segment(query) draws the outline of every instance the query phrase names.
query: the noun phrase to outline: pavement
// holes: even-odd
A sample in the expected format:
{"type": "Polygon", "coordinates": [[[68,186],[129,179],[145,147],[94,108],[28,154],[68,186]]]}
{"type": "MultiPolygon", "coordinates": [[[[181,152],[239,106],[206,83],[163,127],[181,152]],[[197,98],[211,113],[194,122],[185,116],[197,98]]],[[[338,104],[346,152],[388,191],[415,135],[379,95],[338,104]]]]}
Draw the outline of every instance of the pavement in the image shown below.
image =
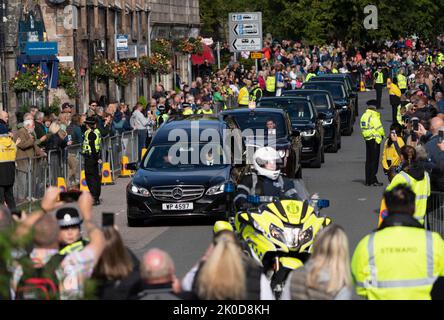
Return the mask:
{"type": "MultiPolygon", "coordinates": [[[[322,199],[330,199],[330,207],[323,210],[322,213],[331,217],[334,223],[341,225],[345,230],[348,236],[351,256],[360,239],[376,228],[380,201],[387,182],[380,165],[378,176],[379,181],[384,183],[384,187],[370,187],[364,186],[365,168],[365,144],[360,133],[359,120],[366,108],[366,101],[375,98],[375,91],[359,93],[359,116],[355,123],[353,136],[347,137],[342,137],[342,147],[337,154],[325,153],[325,162],[320,169],[303,168],[302,175],[308,190],[312,193],[318,193],[322,199]]],[[[96,222],[101,224],[101,212],[116,212],[115,222],[126,244],[140,259],[149,248],[159,248],[167,251],[172,257],[176,265],[176,273],[178,277],[183,277],[186,273],[199,259],[203,255],[211,241],[212,235],[212,223],[204,220],[166,221],[145,227],[129,228],[126,221],[126,187],[130,180],[129,178],[118,178],[115,185],[102,187],[102,193],[103,205],[94,208],[96,222]]],[[[383,110],[380,110],[384,128],[387,134],[391,121],[391,112],[388,94],[385,89],[383,96],[383,110]]]]}

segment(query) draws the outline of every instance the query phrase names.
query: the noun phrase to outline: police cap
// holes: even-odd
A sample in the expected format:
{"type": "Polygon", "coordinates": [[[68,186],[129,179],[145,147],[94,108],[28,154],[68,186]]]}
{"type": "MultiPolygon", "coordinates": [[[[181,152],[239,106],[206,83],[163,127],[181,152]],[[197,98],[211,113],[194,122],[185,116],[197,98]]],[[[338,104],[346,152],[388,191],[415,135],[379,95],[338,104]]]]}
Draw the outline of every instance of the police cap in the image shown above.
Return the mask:
{"type": "Polygon", "coordinates": [[[89,117],[87,117],[84,123],[90,125],[95,125],[96,123],[96,118],[91,116],[89,117]]]}
{"type": "Polygon", "coordinates": [[[66,204],[59,208],[55,210],[55,216],[58,222],[60,228],[62,228],[74,226],[79,226],[82,222],[82,220],[80,216],[78,207],[75,204],[71,203],[70,204],[66,204]]]}

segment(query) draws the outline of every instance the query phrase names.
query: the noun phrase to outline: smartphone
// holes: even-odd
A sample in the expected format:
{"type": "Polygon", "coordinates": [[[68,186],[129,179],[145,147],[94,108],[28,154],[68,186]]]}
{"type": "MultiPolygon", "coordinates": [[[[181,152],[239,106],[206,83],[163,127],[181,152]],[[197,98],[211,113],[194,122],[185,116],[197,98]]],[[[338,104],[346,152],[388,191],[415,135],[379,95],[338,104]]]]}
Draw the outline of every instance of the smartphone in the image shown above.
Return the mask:
{"type": "Polygon", "coordinates": [[[114,220],[115,214],[110,212],[102,212],[102,226],[105,227],[110,227],[114,226],[114,220]]]}
{"type": "Polygon", "coordinates": [[[22,215],[22,211],[17,209],[13,209],[12,211],[11,209],[11,215],[13,216],[17,216],[18,219],[20,219],[22,215]]]}
{"type": "Polygon", "coordinates": [[[77,202],[79,198],[82,193],[82,191],[68,191],[66,192],[61,192],[60,195],[60,201],[66,202],[69,203],[73,202],[77,202]]]}
{"type": "Polygon", "coordinates": [[[414,118],[410,121],[412,121],[412,126],[414,131],[418,131],[419,129],[419,120],[418,118],[414,118]]]}
{"type": "Polygon", "coordinates": [[[444,130],[439,130],[439,143],[442,143],[444,140],[444,130]]]}

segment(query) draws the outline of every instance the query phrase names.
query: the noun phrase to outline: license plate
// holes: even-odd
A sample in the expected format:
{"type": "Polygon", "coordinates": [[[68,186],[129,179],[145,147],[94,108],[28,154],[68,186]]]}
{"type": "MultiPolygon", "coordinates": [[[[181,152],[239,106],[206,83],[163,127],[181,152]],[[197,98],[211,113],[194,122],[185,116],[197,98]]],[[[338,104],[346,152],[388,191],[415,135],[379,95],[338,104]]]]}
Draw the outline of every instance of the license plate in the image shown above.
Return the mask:
{"type": "Polygon", "coordinates": [[[162,210],[175,210],[182,211],[193,210],[193,203],[163,203],[162,206],[162,210]]]}

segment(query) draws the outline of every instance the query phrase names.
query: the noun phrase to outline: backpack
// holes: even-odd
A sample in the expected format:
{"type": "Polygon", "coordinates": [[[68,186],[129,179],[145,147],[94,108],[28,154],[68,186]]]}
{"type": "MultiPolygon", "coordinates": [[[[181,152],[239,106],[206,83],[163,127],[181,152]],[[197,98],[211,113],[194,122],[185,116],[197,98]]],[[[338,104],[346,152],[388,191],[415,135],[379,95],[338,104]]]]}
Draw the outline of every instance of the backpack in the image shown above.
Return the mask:
{"type": "Polygon", "coordinates": [[[28,263],[26,270],[22,263],[22,265],[24,272],[18,284],[16,292],[16,300],[59,300],[59,281],[55,273],[65,256],[64,255],[56,254],[50,258],[50,259],[43,267],[35,268],[28,263]]]}

